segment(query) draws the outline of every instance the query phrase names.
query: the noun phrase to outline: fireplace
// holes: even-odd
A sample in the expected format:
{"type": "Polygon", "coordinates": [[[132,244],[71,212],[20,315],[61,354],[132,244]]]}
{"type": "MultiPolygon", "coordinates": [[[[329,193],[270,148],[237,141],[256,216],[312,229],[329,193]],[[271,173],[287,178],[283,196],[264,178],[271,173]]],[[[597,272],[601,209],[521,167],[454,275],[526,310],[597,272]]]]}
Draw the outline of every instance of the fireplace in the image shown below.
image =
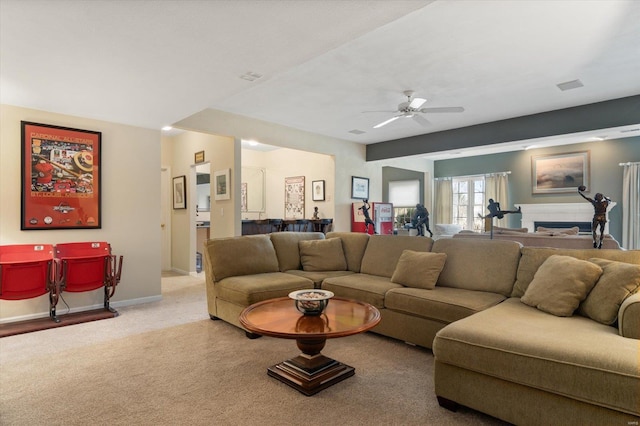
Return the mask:
{"type": "MultiPolygon", "coordinates": [[[[516,207],[520,207],[522,211],[521,226],[528,228],[529,232],[535,232],[537,226],[542,226],[550,228],[569,228],[577,225],[581,232],[591,233],[591,223],[593,218],[594,212],[593,206],[587,202],[581,203],[556,203],[534,204],[515,204],[516,207]],[[544,223],[555,225],[553,226],[544,225],[544,223]]],[[[609,219],[608,215],[611,209],[615,207],[616,203],[612,201],[609,204],[607,211],[607,222],[605,226],[605,234],[609,234],[609,219]]]]}
{"type": "Polygon", "coordinates": [[[566,228],[579,227],[579,233],[591,233],[591,222],[575,222],[553,221],[534,221],[534,230],[538,228],[538,227],[542,227],[554,229],[559,228],[566,228]]]}

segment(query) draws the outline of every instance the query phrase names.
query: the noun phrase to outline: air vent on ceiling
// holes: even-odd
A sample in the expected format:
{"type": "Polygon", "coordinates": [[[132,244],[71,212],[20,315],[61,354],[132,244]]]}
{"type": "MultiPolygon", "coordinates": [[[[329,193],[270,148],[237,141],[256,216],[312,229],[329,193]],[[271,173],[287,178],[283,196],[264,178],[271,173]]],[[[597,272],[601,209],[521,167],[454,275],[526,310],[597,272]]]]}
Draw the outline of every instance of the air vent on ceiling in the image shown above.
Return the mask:
{"type": "Polygon", "coordinates": [[[250,71],[249,71],[242,75],[240,75],[240,78],[252,82],[257,80],[263,77],[263,75],[261,74],[250,71]]]}
{"type": "Polygon", "coordinates": [[[576,80],[570,81],[558,84],[557,85],[557,86],[560,90],[565,91],[582,87],[585,85],[578,79],[576,80]]]}
{"type": "Polygon", "coordinates": [[[356,135],[358,135],[366,133],[366,132],[356,129],[352,129],[354,130],[351,130],[348,132],[356,135]]]}

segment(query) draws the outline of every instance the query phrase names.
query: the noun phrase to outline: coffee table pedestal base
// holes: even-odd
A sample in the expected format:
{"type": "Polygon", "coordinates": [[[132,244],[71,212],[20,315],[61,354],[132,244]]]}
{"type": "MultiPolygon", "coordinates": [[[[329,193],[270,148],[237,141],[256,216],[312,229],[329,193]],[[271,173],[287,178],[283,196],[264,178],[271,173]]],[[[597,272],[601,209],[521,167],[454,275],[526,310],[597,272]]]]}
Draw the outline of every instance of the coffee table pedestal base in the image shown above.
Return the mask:
{"type": "Polygon", "coordinates": [[[355,374],[355,369],[352,367],[329,358],[321,354],[311,356],[303,354],[275,365],[267,369],[268,375],[273,377],[290,386],[309,397],[355,374]]]}

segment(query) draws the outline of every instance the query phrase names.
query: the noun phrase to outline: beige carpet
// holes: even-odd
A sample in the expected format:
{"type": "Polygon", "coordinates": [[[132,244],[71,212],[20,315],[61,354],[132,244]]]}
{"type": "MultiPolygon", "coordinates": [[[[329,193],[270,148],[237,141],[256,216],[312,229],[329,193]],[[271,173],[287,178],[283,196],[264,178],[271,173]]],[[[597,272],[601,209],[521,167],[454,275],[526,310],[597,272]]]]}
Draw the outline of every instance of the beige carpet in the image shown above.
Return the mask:
{"type": "Polygon", "coordinates": [[[164,277],[163,282],[163,301],[119,309],[121,315],[116,318],[0,339],[0,425],[295,425],[299,424],[378,425],[503,424],[497,420],[464,407],[455,414],[439,407],[433,391],[433,358],[431,352],[370,333],[328,341],[323,353],[356,368],[356,375],[309,398],[266,375],[266,368],[298,353],[295,342],[265,337],[254,340],[246,339],[243,331],[220,321],[210,321],[207,315],[203,280],[189,277],[164,277]]]}

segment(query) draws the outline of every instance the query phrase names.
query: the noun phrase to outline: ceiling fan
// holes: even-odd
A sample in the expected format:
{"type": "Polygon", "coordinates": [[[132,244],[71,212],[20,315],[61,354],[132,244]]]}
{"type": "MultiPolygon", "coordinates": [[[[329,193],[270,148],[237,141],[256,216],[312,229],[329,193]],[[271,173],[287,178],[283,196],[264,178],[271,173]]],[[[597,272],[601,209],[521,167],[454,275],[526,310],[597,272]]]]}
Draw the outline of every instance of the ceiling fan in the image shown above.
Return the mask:
{"type": "Polygon", "coordinates": [[[412,118],[421,125],[425,126],[430,124],[430,122],[420,114],[429,113],[455,113],[464,111],[464,107],[443,107],[421,108],[426,101],[426,99],[422,98],[413,98],[414,91],[408,90],[403,92],[406,97],[407,95],[407,101],[399,104],[396,111],[365,111],[368,112],[381,112],[396,113],[398,114],[374,126],[373,128],[380,128],[402,117],[408,118],[412,118]]]}

